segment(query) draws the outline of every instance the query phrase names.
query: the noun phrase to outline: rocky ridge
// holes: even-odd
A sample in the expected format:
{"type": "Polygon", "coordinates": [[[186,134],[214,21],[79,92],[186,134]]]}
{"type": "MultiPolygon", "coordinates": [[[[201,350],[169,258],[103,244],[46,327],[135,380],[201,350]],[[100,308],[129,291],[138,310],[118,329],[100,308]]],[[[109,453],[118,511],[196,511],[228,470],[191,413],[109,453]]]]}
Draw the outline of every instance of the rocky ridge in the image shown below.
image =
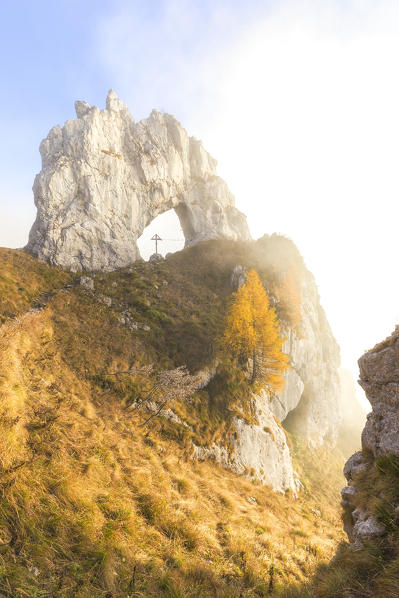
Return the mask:
{"type": "Polygon", "coordinates": [[[341,390],[338,370],[340,363],[340,351],[321,305],[316,283],[312,274],[305,269],[302,281],[301,294],[302,315],[300,333],[291,329],[284,331],[287,338],[284,351],[290,356],[290,367],[282,396],[272,400],[271,408],[275,416],[282,422],[286,421],[290,428],[300,432],[308,441],[311,446],[317,447],[324,443],[335,445],[342,417],[339,399],[341,390]]]}
{"type": "Polygon", "coordinates": [[[55,126],[41,144],[42,170],[36,177],[33,187],[37,216],[30,233],[27,250],[40,259],[72,271],[113,270],[130,264],[140,256],[136,243],[145,228],[157,215],[174,208],[180,220],[187,246],[211,238],[251,239],[245,216],[234,207],[234,198],[226,184],[216,173],[216,162],[197,139],[191,137],[173,116],[153,110],[149,118],[136,123],[125,105],[112,90],[108,94],[104,111],[81,101],[75,103],[77,119],[67,121],[63,127],[55,126]]]}

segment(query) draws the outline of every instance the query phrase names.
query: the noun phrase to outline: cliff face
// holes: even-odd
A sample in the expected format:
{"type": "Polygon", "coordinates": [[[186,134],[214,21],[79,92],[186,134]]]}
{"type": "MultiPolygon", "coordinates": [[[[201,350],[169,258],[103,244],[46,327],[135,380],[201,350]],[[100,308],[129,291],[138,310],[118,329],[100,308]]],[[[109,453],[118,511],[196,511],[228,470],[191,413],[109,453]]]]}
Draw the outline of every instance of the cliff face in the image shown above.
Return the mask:
{"type": "MultiPolygon", "coordinates": [[[[365,480],[373,476],[382,477],[388,470],[396,467],[396,460],[399,456],[399,329],[397,326],[392,335],[361,357],[359,361],[360,375],[359,383],[364,389],[372,407],[362,434],[362,451],[357,452],[348,460],[344,472],[349,484],[342,490],[345,528],[351,541],[358,545],[371,538],[384,536],[388,529],[385,519],[379,516],[374,507],[380,501],[388,501],[387,493],[381,489],[381,480],[375,483],[371,491],[366,494],[363,490],[365,480]]],[[[385,505],[384,509],[393,510],[397,506],[396,501],[389,505],[385,505]]],[[[395,490],[394,485],[390,484],[390,491],[395,490]]],[[[392,512],[392,521],[398,516],[392,512]]]]}
{"type": "Polygon", "coordinates": [[[67,121],[63,128],[55,126],[41,144],[42,170],[36,177],[33,187],[38,216],[31,230],[27,250],[40,259],[72,271],[91,270],[111,270],[128,265],[140,256],[136,242],[145,228],[157,215],[174,208],[180,220],[187,246],[202,240],[215,238],[250,239],[245,216],[234,207],[234,199],[225,182],[216,175],[216,162],[203,148],[201,142],[190,136],[173,116],[153,111],[150,117],[136,124],[126,106],[110,90],[104,111],[84,102],[75,102],[77,119],[67,121]]]}
{"type": "Polygon", "coordinates": [[[338,370],[340,363],[339,347],[333,335],[321,304],[314,277],[308,270],[304,269],[301,292],[302,320],[299,334],[295,331],[287,329],[286,351],[291,361],[291,369],[288,374],[286,386],[282,396],[272,401],[272,409],[274,414],[289,427],[303,435],[313,447],[326,443],[335,445],[341,420],[341,411],[339,403],[340,393],[340,384],[338,370]]]}
{"type": "MultiPolygon", "coordinates": [[[[299,487],[285,433],[284,427],[296,434],[312,447],[318,447],[322,445],[335,446],[342,421],[340,402],[341,389],[339,375],[340,355],[338,345],[334,338],[322,307],[313,275],[307,270],[298,251],[291,241],[273,235],[264,237],[256,243],[258,259],[264,264],[275,264],[275,253],[277,247],[279,275],[284,274],[294,267],[300,272],[299,297],[301,308],[301,322],[298,328],[285,324],[283,333],[287,339],[283,348],[290,358],[290,368],[286,376],[286,384],[281,394],[271,396],[263,391],[251,397],[258,424],[248,423],[243,419],[235,418],[235,433],[230,441],[233,448],[231,453],[216,445],[209,448],[196,447],[195,455],[202,459],[209,457],[238,473],[248,475],[282,492],[289,489],[295,493],[299,487]]],[[[241,265],[233,269],[233,281],[243,269],[241,265]]]]}

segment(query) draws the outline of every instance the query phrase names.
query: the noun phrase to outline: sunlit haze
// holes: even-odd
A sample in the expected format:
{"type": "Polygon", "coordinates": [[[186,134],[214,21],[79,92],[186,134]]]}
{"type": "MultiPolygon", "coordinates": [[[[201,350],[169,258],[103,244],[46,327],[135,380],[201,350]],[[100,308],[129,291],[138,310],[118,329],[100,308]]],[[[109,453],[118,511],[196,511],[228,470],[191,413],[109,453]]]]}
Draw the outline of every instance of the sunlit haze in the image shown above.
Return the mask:
{"type": "MultiPolygon", "coordinates": [[[[193,1],[137,2],[86,3],[79,27],[71,16],[75,2],[62,2],[48,16],[49,22],[39,24],[27,3],[27,21],[21,24],[27,50],[7,59],[8,89],[1,101],[0,127],[3,134],[0,193],[1,201],[0,245],[15,247],[24,245],[34,216],[32,186],[34,175],[40,168],[39,143],[53,125],[73,117],[73,100],[84,99],[103,108],[107,90],[112,87],[127,104],[136,120],[147,116],[154,107],[174,114],[190,134],[202,139],[205,148],[218,159],[218,171],[234,193],[237,207],[246,214],[253,238],[277,231],[293,239],[314,275],[329,322],[340,345],[343,365],[357,378],[357,359],[362,353],[389,334],[399,320],[397,269],[397,206],[399,190],[399,82],[396,69],[399,52],[399,4],[388,0],[374,1],[211,2],[197,3],[193,1]],[[30,59],[38,71],[38,89],[17,81],[26,71],[12,74],[24,60],[27,74],[30,59]],[[76,27],[88,29],[83,45],[71,49],[72,57],[65,51],[68,37],[72,46],[76,27]],[[39,63],[53,53],[52,43],[56,45],[54,62],[46,76],[39,63]],[[62,27],[58,37],[42,41],[47,29],[57,26],[62,27]],[[35,45],[34,56],[29,58],[29,44],[35,45]],[[63,78],[62,101],[58,78],[63,78]]],[[[182,234],[175,218],[169,215],[166,225],[151,229],[170,241],[164,241],[161,252],[177,250],[182,234]]],[[[1,59],[12,56],[15,41],[4,35],[1,59]]],[[[17,16],[9,6],[2,29],[17,16]]],[[[153,247],[147,239],[146,256],[153,247]]]]}

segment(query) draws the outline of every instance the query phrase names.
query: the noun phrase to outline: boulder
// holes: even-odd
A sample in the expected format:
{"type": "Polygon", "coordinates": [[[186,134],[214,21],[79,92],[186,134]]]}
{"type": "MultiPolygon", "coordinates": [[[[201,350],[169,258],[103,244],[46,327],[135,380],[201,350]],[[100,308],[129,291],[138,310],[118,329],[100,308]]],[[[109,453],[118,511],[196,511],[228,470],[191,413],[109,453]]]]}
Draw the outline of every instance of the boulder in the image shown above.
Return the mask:
{"type": "Polygon", "coordinates": [[[160,254],[159,253],[155,253],[150,256],[149,261],[152,263],[159,263],[163,261],[164,261],[164,257],[160,254]]]}
{"type": "Polygon", "coordinates": [[[93,291],[95,286],[93,278],[86,276],[81,276],[80,279],[80,285],[85,289],[93,291]]]}

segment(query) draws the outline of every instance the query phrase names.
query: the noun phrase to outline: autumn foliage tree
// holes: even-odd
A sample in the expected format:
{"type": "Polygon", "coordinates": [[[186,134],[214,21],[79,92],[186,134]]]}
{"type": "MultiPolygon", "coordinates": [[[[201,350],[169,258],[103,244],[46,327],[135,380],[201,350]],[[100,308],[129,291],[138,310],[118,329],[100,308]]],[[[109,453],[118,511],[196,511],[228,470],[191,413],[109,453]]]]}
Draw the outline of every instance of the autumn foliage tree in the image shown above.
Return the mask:
{"type": "Polygon", "coordinates": [[[300,331],[301,319],[302,321],[300,288],[301,286],[301,277],[299,269],[292,262],[288,271],[275,273],[271,280],[270,289],[271,293],[276,299],[278,303],[278,313],[281,318],[290,325],[291,328],[298,334],[300,331]]]}
{"type": "Polygon", "coordinates": [[[232,301],[228,310],[225,329],[222,341],[223,348],[244,366],[252,359],[251,383],[260,382],[272,392],[279,392],[284,386],[284,372],[289,368],[288,357],[282,350],[283,339],[280,333],[280,327],[275,310],[270,305],[269,298],[256,271],[250,269],[245,283],[233,295],[232,301]]]}

